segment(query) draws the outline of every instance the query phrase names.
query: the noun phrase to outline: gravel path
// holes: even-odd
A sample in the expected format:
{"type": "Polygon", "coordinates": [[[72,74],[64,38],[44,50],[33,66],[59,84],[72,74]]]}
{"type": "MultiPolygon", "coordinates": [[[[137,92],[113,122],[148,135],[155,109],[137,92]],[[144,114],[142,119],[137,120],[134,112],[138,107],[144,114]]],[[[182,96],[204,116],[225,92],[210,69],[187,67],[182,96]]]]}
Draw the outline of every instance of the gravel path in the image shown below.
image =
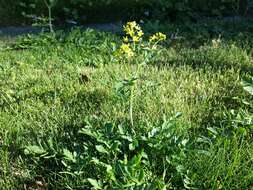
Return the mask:
{"type": "MultiPolygon", "coordinates": [[[[0,27],[0,36],[14,36],[31,33],[36,34],[36,33],[40,33],[43,29],[39,27],[25,26],[11,26],[9,27],[0,27]]],[[[116,33],[121,32],[122,28],[122,23],[120,22],[117,23],[113,23],[97,24],[90,24],[83,26],[80,27],[84,29],[84,30],[88,28],[99,30],[103,31],[116,33]]],[[[70,25],[69,27],[65,27],[64,30],[69,30],[71,29],[70,25]]]]}
{"type": "MultiPolygon", "coordinates": [[[[9,26],[11,27],[0,27],[0,36],[14,36],[31,33],[35,34],[41,32],[42,30],[42,28],[29,26],[19,26],[15,27],[9,26]]],[[[81,26],[79,27],[81,28],[85,30],[85,29],[90,28],[102,31],[116,33],[120,33],[122,32],[122,28],[123,24],[120,20],[120,22],[107,23],[99,24],[89,24],[81,26]]],[[[245,19],[245,18],[237,16],[233,16],[231,17],[224,17],[223,20],[225,21],[232,22],[239,22],[245,19]]],[[[58,28],[68,31],[74,26],[66,26],[68,27],[60,28],[58,28]]],[[[206,18],[202,21],[206,22],[206,18]]]]}

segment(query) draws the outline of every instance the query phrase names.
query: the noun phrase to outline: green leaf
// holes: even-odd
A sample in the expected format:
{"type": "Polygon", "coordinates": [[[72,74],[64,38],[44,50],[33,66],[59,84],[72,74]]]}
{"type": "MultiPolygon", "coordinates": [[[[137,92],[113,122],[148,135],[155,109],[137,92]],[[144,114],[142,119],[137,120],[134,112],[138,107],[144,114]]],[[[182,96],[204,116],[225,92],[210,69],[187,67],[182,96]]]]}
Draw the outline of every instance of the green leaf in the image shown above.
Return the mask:
{"type": "Polygon", "coordinates": [[[120,125],[119,124],[118,129],[119,133],[122,135],[126,134],[125,133],[125,132],[122,126],[120,125]]]}
{"type": "Polygon", "coordinates": [[[218,133],[216,129],[211,127],[209,127],[206,129],[212,133],[210,134],[217,135],[218,135],[218,133]]]}
{"type": "Polygon", "coordinates": [[[243,127],[239,127],[238,130],[241,135],[246,136],[248,135],[248,131],[244,128],[243,127]]]}
{"type": "Polygon", "coordinates": [[[253,87],[251,86],[245,86],[244,89],[246,91],[252,95],[253,95],[253,87]]]}
{"type": "Polygon", "coordinates": [[[98,189],[102,189],[99,183],[96,179],[89,178],[87,179],[89,183],[94,187],[92,188],[98,189]]]}
{"type": "Polygon", "coordinates": [[[106,133],[109,135],[113,133],[113,128],[114,128],[112,123],[106,123],[105,125],[106,133]]]}
{"type": "Polygon", "coordinates": [[[121,152],[121,149],[120,151],[119,147],[122,143],[119,141],[118,140],[114,141],[114,142],[111,147],[110,147],[113,152],[119,152],[117,151],[121,152]]]}
{"type": "Polygon", "coordinates": [[[27,146],[25,149],[25,154],[36,154],[41,155],[46,153],[48,152],[41,147],[36,145],[31,145],[33,146],[27,146]]]}
{"type": "Polygon", "coordinates": [[[181,112],[177,112],[175,115],[175,118],[178,118],[182,116],[182,113],[181,112]]]}
{"type": "Polygon", "coordinates": [[[69,150],[65,149],[63,151],[63,155],[65,159],[73,162],[76,162],[76,160],[74,156],[69,150]]]}
{"type": "Polygon", "coordinates": [[[129,150],[133,151],[134,150],[139,146],[139,144],[138,140],[134,140],[133,142],[129,144],[129,150]]]}
{"type": "Polygon", "coordinates": [[[145,174],[143,169],[140,169],[140,172],[138,178],[139,183],[140,182],[144,181],[145,174]]]}
{"type": "Polygon", "coordinates": [[[135,148],[132,142],[131,144],[130,142],[129,146],[129,150],[133,151],[134,149],[135,151],[135,148]]]}
{"type": "Polygon", "coordinates": [[[140,165],[141,163],[141,162],[143,155],[143,151],[142,151],[136,155],[131,159],[129,163],[131,166],[131,167],[135,167],[140,165]]]}
{"type": "Polygon", "coordinates": [[[115,175],[114,174],[113,167],[110,165],[106,165],[106,171],[108,176],[109,176],[111,180],[116,181],[115,175]]]}
{"type": "Polygon", "coordinates": [[[101,145],[96,145],[96,150],[101,153],[108,154],[110,153],[101,145]]]}
{"type": "Polygon", "coordinates": [[[89,128],[87,129],[84,128],[80,130],[79,133],[82,134],[92,137],[96,139],[98,138],[98,134],[97,134],[90,129],[89,128]]]}

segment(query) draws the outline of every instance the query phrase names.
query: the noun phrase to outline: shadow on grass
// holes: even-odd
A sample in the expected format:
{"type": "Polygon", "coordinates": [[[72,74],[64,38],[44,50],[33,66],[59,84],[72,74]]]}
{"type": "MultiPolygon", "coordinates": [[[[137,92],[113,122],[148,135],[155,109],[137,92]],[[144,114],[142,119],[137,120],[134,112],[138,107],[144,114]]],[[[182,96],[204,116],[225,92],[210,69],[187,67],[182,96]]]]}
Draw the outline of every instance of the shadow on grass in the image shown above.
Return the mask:
{"type": "MultiPolygon", "coordinates": [[[[36,186],[36,182],[44,180],[48,183],[56,181],[61,181],[61,177],[58,174],[62,168],[65,168],[64,164],[56,161],[62,157],[62,151],[64,147],[71,151],[84,152],[86,151],[81,142],[85,142],[85,138],[77,132],[87,124],[85,117],[94,114],[101,114],[102,107],[105,102],[110,100],[110,95],[102,89],[96,89],[89,91],[81,91],[74,95],[64,99],[60,109],[66,110],[66,116],[64,116],[65,120],[61,121],[59,125],[54,126],[55,130],[49,129],[45,129],[38,131],[38,129],[29,129],[24,132],[14,129],[9,132],[6,137],[6,141],[2,147],[0,143],[0,149],[8,153],[9,161],[14,162],[22,157],[22,159],[28,169],[32,171],[31,176],[27,178],[27,177],[20,175],[16,179],[23,188],[23,184],[28,187],[32,186],[36,186]],[[32,144],[40,145],[47,150],[48,154],[53,157],[46,159],[31,159],[31,157],[24,154],[24,148],[27,144],[23,140],[28,137],[28,141],[32,144]],[[80,141],[80,144],[75,143],[80,141]]],[[[52,94],[52,92],[45,93],[47,94],[42,93],[37,98],[45,98],[52,94]]],[[[0,169],[0,176],[2,172],[0,169]]],[[[32,98],[36,98],[34,95],[32,98]]]]}

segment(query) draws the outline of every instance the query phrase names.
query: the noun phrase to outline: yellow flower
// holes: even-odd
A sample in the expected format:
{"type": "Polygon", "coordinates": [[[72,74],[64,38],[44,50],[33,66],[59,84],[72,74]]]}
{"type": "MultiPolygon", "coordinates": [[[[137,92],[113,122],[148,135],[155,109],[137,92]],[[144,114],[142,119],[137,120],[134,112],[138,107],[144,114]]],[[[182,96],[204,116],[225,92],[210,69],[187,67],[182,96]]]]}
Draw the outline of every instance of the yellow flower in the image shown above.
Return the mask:
{"type": "Polygon", "coordinates": [[[132,24],[131,26],[128,22],[127,25],[124,26],[124,30],[126,34],[132,37],[134,34],[134,27],[132,27],[132,24]]]}
{"type": "Polygon", "coordinates": [[[129,44],[123,43],[120,48],[120,49],[124,51],[124,52],[130,49],[130,48],[129,44]]]}
{"type": "Polygon", "coordinates": [[[151,42],[156,41],[156,36],[154,35],[152,36],[150,36],[149,41],[151,42]]]}
{"type": "Polygon", "coordinates": [[[126,43],[130,42],[129,41],[128,37],[123,37],[123,41],[126,43]]]}
{"type": "Polygon", "coordinates": [[[138,25],[137,24],[134,28],[138,31],[141,31],[141,27],[138,25]]]}
{"type": "Polygon", "coordinates": [[[166,39],[166,35],[160,32],[156,33],[154,35],[150,36],[149,40],[150,42],[154,42],[165,41],[166,39]]]}
{"type": "Polygon", "coordinates": [[[144,34],[142,30],[138,31],[137,35],[139,36],[137,37],[142,37],[144,34]]]}
{"type": "Polygon", "coordinates": [[[123,54],[125,54],[129,57],[131,57],[135,54],[134,53],[129,44],[123,43],[120,48],[120,52],[123,54]]]}
{"type": "Polygon", "coordinates": [[[137,36],[133,36],[132,40],[134,41],[132,42],[139,42],[140,40],[141,39],[137,36]]]}
{"type": "Polygon", "coordinates": [[[136,21],[134,21],[126,23],[131,27],[133,28],[137,26],[137,25],[136,21]]]}
{"type": "Polygon", "coordinates": [[[130,37],[133,42],[139,42],[144,34],[140,26],[134,21],[133,22],[129,22],[124,26],[124,30],[126,34],[130,37]]]}

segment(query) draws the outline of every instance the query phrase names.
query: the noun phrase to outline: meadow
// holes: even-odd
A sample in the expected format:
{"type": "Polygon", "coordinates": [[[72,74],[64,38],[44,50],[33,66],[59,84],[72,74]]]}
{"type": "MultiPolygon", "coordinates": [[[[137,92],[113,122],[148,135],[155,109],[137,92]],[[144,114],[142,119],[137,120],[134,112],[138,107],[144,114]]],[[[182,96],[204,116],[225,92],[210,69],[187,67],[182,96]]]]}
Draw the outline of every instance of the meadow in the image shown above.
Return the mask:
{"type": "Polygon", "coordinates": [[[124,32],[115,34],[88,29],[84,31],[77,28],[67,32],[58,31],[54,34],[44,33],[37,35],[28,35],[14,38],[0,37],[0,190],[28,189],[115,189],[144,190],[187,189],[253,189],[253,146],[252,137],[253,123],[252,119],[253,71],[253,33],[253,25],[251,20],[236,21],[206,20],[195,24],[162,24],[158,22],[146,23],[141,26],[144,33],[139,46],[127,46],[136,48],[133,53],[128,49],[119,50],[123,40],[124,32]],[[147,38],[157,32],[165,33],[167,38],[152,46],[147,38]]]}

